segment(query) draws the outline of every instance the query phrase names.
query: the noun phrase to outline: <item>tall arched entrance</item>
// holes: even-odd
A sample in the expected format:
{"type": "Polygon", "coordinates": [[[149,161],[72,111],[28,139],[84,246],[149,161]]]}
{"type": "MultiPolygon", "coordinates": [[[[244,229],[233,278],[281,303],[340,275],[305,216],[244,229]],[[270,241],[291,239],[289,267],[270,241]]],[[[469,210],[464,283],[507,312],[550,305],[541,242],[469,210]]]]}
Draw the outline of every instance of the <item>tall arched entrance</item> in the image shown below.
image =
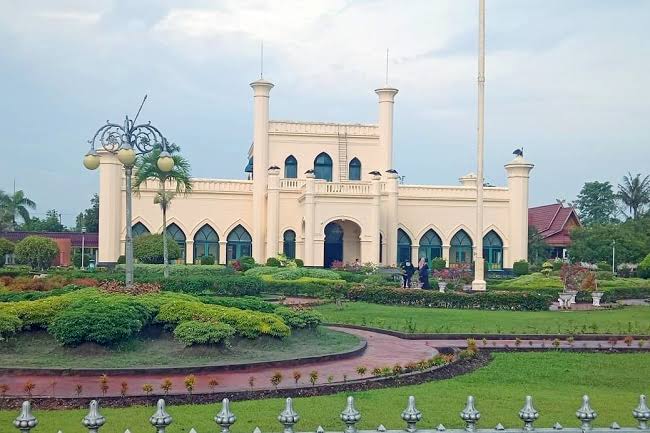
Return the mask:
{"type": "Polygon", "coordinates": [[[325,237],[324,242],[324,259],[323,266],[329,268],[334,261],[353,264],[357,261],[361,262],[361,252],[360,241],[361,229],[357,224],[349,220],[337,220],[331,222],[325,226],[324,233],[325,237]]]}

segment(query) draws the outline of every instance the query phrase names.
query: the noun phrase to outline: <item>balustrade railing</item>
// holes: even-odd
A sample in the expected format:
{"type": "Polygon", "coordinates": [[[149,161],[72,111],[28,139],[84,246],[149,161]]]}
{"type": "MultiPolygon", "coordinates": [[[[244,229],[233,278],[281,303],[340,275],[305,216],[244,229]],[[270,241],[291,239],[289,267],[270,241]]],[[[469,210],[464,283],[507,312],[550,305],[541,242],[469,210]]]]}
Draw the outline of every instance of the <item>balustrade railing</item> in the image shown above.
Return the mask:
{"type": "Polygon", "coordinates": [[[318,194],[338,194],[361,195],[367,195],[371,194],[371,184],[366,182],[317,182],[315,185],[315,192],[318,194]]]}
{"type": "Polygon", "coordinates": [[[280,179],[280,189],[283,190],[298,190],[302,189],[306,181],[295,178],[282,178],[284,179],[280,179]]]}
{"type": "MultiPolygon", "coordinates": [[[[597,417],[597,413],[591,408],[589,397],[585,395],[582,400],[582,405],[576,412],[577,420],[581,423],[579,428],[566,428],[556,422],[551,428],[536,428],[534,424],[541,414],[534,408],[532,397],[526,396],[524,406],[517,414],[524,425],[520,427],[507,429],[500,423],[490,429],[480,429],[476,427],[482,415],[475,405],[474,396],[469,396],[460,416],[465,425],[464,429],[448,429],[440,423],[434,430],[418,429],[417,424],[423,417],[422,412],[417,409],[414,396],[409,396],[406,408],[401,412],[401,418],[406,424],[403,430],[388,430],[381,424],[374,430],[358,430],[356,425],[361,419],[361,413],[356,409],[353,397],[348,397],[346,406],[339,416],[345,426],[344,433],[403,432],[414,433],[418,431],[425,433],[462,433],[466,432],[473,433],[527,432],[554,433],[636,433],[649,431],[650,410],[647,405],[645,395],[641,395],[637,406],[631,412],[638,423],[636,427],[622,427],[616,422],[612,423],[609,428],[596,428],[591,425],[597,417]]],[[[166,409],[164,399],[159,399],[155,413],[148,420],[157,433],[165,433],[165,429],[172,424],[173,419],[166,409]]],[[[287,398],[284,410],[276,417],[283,428],[283,433],[294,433],[294,427],[300,419],[299,414],[294,410],[292,398],[287,398]]],[[[98,402],[94,399],[89,406],[89,412],[81,421],[90,433],[98,433],[100,428],[106,423],[106,418],[100,414],[98,402]]],[[[30,401],[24,401],[20,415],[12,423],[22,433],[27,433],[38,424],[37,418],[32,414],[30,401]]],[[[222,433],[229,433],[237,418],[230,408],[229,399],[223,399],[221,410],[213,419],[220,428],[222,433]]],[[[325,433],[324,427],[319,426],[315,433],[325,433]]],[[[260,428],[255,428],[254,433],[261,433],[260,428]]],[[[49,430],[55,431],[55,427],[50,425],[49,430]]],[[[189,433],[197,433],[192,427],[189,433]]]]}

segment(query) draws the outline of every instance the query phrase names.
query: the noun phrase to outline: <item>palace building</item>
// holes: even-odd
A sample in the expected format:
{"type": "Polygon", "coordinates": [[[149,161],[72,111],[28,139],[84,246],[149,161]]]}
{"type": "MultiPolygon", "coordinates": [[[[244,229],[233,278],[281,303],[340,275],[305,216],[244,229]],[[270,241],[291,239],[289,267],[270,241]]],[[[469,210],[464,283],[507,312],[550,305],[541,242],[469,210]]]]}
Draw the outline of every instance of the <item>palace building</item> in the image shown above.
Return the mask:
{"type": "MultiPolygon", "coordinates": [[[[473,262],[475,237],[483,236],[483,253],[488,271],[510,268],[515,261],[527,258],[529,172],[534,167],[520,155],[505,165],[507,186],[486,186],[484,190],[484,231],[476,234],[476,175],[462,176],[458,185],[410,185],[401,183],[393,164],[393,110],[397,88],[377,88],[379,110],[377,124],[269,121],[269,100],[273,84],[262,79],[252,83],[254,108],[253,143],[248,152],[247,180],[195,178],[191,195],[176,197],[168,213],[168,233],[179,245],[183,253],[182,262],[195,263],[204,255],[213,255],[219,264],[249,254],[259,263],[280,253],[303,260],[306,266],[328,266],[335,261],[396,265],[408,259],[443,257],[450,265],[473,262]]],[[[114,264],[124,252],[125,226],[124,169],[115,156],[103,153],[100,166],[100,205],[99,264],[114,264]]],[[[133,200],[133,235],[163,231],[160,207],[152,202],[158,186],[151,182],[133,200]]]]}

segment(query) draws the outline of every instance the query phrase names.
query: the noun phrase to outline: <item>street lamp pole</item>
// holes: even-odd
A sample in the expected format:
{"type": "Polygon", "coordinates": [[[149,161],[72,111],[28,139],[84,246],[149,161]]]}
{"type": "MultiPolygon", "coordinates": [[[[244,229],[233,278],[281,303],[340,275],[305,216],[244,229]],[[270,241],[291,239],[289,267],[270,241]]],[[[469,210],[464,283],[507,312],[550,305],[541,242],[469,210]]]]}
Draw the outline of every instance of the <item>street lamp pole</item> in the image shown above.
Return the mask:
{"type": "Polygon", "coordinates": [[[81,255],[81,269],[84,270],[84,263],[85,243],[85,239],[86,227],[84,226],[82,226],[81,230],[82,234],[82,238],[81,255]]]}
{"type": "MultiPolygon", "coordinates": [[[[96,150],[96,146],[100,146],[106,151],[112,154],[116,154],[118,159],[124,166],[126,181],[126,230],[125,245],[126,285],[130,287],[133,283],[133,249],[132,226],[132,172],[137,156],[149,153],[156,148],[161,148],[161,152],[157,162],[158,168],[165,173],[173,170],[174,162],[169,152],[169,146],[167,140],[158,129],[149,122],[144,124],[135,124],[137,116],[132,120],[126,116],[123,125],[108,122],[99,128],[91,140],[89,140],[90,148],[83,161],[84,166],[90,170],[98,169],[100,162],[100,156],[96,150]]],[[[164,237],[166,228],[163,228],[164,237]]]]}
{"type": "Polygon", "coordinates": [[[613,275],[616,275],[615,260],[615,248],[616,242],[614,239],[612,242],[612,271],[613,275]]]}

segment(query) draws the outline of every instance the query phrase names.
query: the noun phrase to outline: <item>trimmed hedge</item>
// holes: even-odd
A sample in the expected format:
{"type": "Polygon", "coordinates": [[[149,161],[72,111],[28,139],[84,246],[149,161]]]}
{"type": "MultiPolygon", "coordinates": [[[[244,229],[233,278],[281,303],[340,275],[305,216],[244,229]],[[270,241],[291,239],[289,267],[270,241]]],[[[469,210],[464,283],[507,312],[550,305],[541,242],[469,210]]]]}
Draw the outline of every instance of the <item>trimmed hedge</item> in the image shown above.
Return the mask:
{"type": "Polygon", "coordinates": [[[218,344],[226,341],[234,335],[235,331],[233,327],[225,323],[213,322],[204,322],[193,320],[180,323],[174,330],[174,337],[188,346],[199,344],[218,344]]]}
{"type": "Polygon", "coordinates": [[[264,282],[259,278],[247,276],[241,276],[196,277],[171,277],[167,279],[138,279],[138,281],[143,281],[150,282],[154,281],[160,284],[163,290],[194,294],[214,294],[224,296],[254,296],[259,295],[264,287],[264,282]]]}
{"type": "Polygon", "coordinates": [[[268,279],[263,280],[264,287],[262,292],[289,296],[293,296],[328,297],[332,290],[338,291],[347,289],[348,285],[344,280],[328,280],[308,278],[302,278],[298,280],[291,280],[279,281],[268,279]]]}
{"type": "Polygon", "coordinates": [[[444,293],[413,289],[376,288],[360,287],[355,287],[348,290],[348,299],[355,301],[362,301],[380,304],[418,306],[436,308],[477,309],[502,310],[536,311],[547,310],[555,299],[555,296],[523,292],[489,292],[468,294],[452,292],[444,293]]]}

